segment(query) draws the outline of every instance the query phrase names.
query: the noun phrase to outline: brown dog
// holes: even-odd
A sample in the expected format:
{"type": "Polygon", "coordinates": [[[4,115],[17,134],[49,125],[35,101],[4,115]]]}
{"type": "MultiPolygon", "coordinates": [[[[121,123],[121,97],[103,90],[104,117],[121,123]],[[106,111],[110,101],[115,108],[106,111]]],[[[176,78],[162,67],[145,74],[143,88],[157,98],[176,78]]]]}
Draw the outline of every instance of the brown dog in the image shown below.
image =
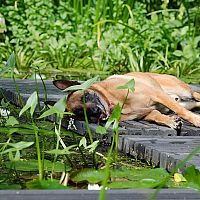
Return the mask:
{"type": "MultiPolygon", "coordinates": [[[[90,121],[95,122],[107,119],[111,113],[116,104],[124,105],[121,114],[121,121],[136,119],[143,119],[147,121],[151,121],[168,126],[174,129],[179,129],[181,125],[180,118],[182,118],[190,122],[200,128],[200,115],[192,113],[190,110],[196,107],[200,107],[200,94],[194,91],[186,84],[179,80],[175,77],[170,75],[164,75],[153,73],[132,72],[124,75],[113,75],[102,81],[93,84],[85,93],[87,111],[90,121]],[[125,100],[127,94],[127,90],[118,90],[117,87],[125,84],[133,78],[135,82],[135,92],[130,92],[126,101],[125,100]],[[168,110],[175,112],[180,117],[166,115],[168,110]]],[[[75,91],[68,95],[67,102],[67,110],[72,112],[78,116],[83,116],[83,92],[79,91],[75,91]]],[[[62,90],[77,83],[69,81],[60,81],[58,80],[53,82],[55,86],[62,90]]]]}

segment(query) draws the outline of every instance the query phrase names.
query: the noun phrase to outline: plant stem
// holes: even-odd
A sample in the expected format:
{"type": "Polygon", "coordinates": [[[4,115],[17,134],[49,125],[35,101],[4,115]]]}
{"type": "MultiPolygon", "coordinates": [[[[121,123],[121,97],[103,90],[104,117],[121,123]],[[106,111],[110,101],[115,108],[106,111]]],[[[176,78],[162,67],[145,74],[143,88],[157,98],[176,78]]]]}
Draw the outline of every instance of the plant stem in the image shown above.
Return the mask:
{"type": "MultiPolygon", "coordinates": [[[[86,110],[86,104],[85,91],[83,97],[84,108],[83,106],[84,110],[84,115],[87,129],[90,141],[91,145],[93,142],[93,138],[89,123],[86,110]]],[[[96,148],[93,152],[93,162],[96,169],[97,167],[97,161],[96,152],[96,148]]]]}
{"type": "Polygon", "coordinates": [[[87,116],[86,105],[85,92],[84,93],[83,98],[84,108],[83,106],[84,111],[85,123],[86,121],[86,126],[88,133],[91,145],[93,142],[93,138],[91,130],[89,124],[88,117],[87,116]]]}
{"type": "Polygon", "coordinates": [[[118,130],[118,126],[117,124],[117,129],[115,131],[115,137],[114,135],[115,141],[115,151],[114,162],[117,162],[118,154],[118,149],[119,137],[118,139],[119,135],[118,130]]]}
{"type": "Polygon", "coordinates": [[[38,130],[32,118],[32,125],[34,130],[36,142],[36,149],[38,161],[39,176],[39,180],[42,180],[43,176],[42,164],[41,159],[40,145],[39,142],[38,130]]]}
{"type": "Polygon", "coordinates": [[[100,200],[105,200],[106,188],[109,177],[109,172],[111,160],[111,155],[112,155],[115,142],[114,136],[112,142],[112,143],[110,148],[108,156],[106,161],[105,172],[105,176],[102,184],[102,188],[100,192],[99,199],[100,200]]]}

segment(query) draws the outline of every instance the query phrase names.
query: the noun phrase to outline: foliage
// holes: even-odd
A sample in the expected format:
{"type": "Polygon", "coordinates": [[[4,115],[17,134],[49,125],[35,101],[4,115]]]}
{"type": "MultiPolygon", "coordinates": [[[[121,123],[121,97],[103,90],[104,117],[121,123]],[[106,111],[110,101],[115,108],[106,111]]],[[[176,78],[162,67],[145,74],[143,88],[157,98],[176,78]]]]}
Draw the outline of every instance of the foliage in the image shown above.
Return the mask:
{"type": "Polygon", "coordinates": [[[171,2],[166,0],[152,4],[148,1],[123,1],[119,0],[102,2],[98,1],[67,1],[61,0],[57,1],[35,0],[32,1],[28,0],[17,1],[7,0],[1,3],[0,11],[3,15],[6,21],[7,31],[0,47],[0,59],[1,63],[6,62],[10,53],[14,51],[16,55],[17,70],[21,72],[28,69],[31,74],[31,66],[37,66],[43,69],[47,72],[52,70],[52,68],[63,69],[79,68],[80,69],[93,69],[101,71],[106,71],[110,73],[123,73],[129,71],[156,71],[174,74],[180,77],[195,74],[199,72],[200,56],[199,52],[200,31],[199,27],[200,11],[198,3],[193,0],[171,2]]]}

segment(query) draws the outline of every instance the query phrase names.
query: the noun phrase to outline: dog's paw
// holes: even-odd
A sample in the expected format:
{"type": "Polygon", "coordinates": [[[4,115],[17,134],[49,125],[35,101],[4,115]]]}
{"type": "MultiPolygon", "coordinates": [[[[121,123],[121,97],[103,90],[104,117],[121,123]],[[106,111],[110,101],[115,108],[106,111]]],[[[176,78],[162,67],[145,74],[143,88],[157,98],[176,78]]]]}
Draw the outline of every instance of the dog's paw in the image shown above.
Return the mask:
{"type": "Polygon", "coordinates": [[[196,114],[195,115],[195,116],[193,120],[190,121],[197,127],[200,127],[200,115],[196,114]]]}

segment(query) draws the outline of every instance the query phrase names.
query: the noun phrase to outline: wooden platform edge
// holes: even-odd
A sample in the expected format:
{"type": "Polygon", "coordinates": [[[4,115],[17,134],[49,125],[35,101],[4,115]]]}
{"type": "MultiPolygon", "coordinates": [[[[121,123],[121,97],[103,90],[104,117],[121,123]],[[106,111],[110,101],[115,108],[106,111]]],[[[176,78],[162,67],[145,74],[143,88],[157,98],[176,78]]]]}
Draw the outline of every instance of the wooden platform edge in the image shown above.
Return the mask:
{"type": "MultiPolygon", "coordinates": [[[[3,200],[27,200],[25,199],[33,200],[37,199],[38,200],[56,200],[91,200],[98,199],[99,195],[99,191],[79,190],[0,190],[0,199],[3,200]]],[[[116,190],[112,189],[114,190],[107,190],[106,193],[106,200],[141,200],[147,200],[152,194],[156,192],[156,190],[154,189],[125,189],[121,190],[117,189],[116,190]]],[[[174,199],[179,200],[200,199],[200,193],[194,190],[188,189],[161,189],[156,197],[157,200],[167,200],[174,199]]]]}

